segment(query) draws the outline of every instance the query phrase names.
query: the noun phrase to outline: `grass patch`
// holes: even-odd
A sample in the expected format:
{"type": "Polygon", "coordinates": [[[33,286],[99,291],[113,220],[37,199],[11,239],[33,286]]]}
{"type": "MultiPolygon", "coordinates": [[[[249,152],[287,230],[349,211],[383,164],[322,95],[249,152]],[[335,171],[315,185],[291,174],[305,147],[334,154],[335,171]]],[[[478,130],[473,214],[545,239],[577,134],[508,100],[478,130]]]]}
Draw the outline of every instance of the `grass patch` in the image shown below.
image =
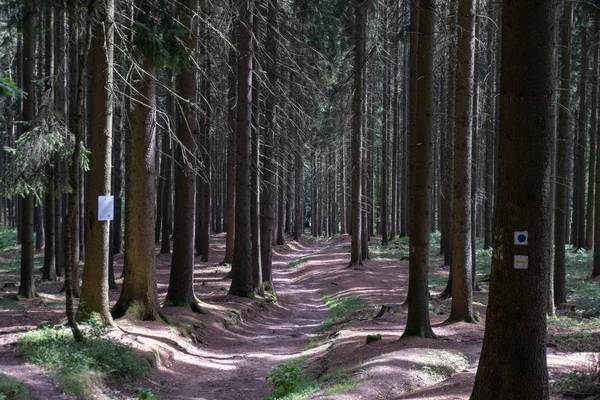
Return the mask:
{"type": "Polygon", "coordinates": [[[0,230],[0,251],[3,251],[9,248],[14,247],[17,243],[17,228],[3,227],[0,230]]]}
{"type": "MultiPolygon", "coordinates": [[[[20,257],[18,254],[16,257],[12,257],[5,260],[4,262],[0,263],[0,273],[9,274],[20,274],[20,257]]],[[[41,253],[34,253],[34,269],[40,269],[43,265],[43,259],[44,255],[42,251],[41,253]]]]}
{"type": "Polygon", "coordinates": [[[433,289],[437,291],[440,291],[444,290],[447,284],[448,280],[448,275],[437,273],[430,273],[428,279],[428,283],[429,289],[433,289]]]}
{"type": "Polygon", "coordinates": [[[67,391],[82,399],[89,398],[91,389],[95,385],[107,384],[112,381],[122,382],[126,379],[136,379],[147,375],[148,369],[147,363],[130,348],[116,341],[105,338],[103,328],[95,324],[87,326],[86,330],[85,341],[80,343],[74,341],[71,331],[64,327],[44,327],[27,333],[18,339],[19,353],[26,359],[52,372],[53,379],[67,391]]]}
{"type": "Polygon", "coordinates": [[[301,400],[306,399],[318,391],[326,395],[332,395],[344,393],[358,386],[359,380],[352,376],[355,369],[339,369],[324,375],[318,379],[312,377],[305,373],[306,368],[305,357],[301,357],[296,359],[284,362],[272,369],[268,375],[268,379],[274,386],[274,392],[262,400],[301,400]]]}
{"type": "Polygon", "coordinates": [[[0,400],[31,400],[32,396],[24,383],[6,375],[4,373],[0,373],[0,400]]]}
{"type": "Polygon", "coordinates": [[[570,300],[574,303],[576,313],[584,318],[596,317],[600,316],[600,296],[598,296],[598,280],[590,277],[593,256],[593,252],[580,249],[575,251],[572,246],[567,246],[566,251],[566,278],[567,294],[570,300]]]}
{"type": "Polygon", "coordinates": [[[302,264],[308,262],[308,258],[309,257],[305,256],[288,263],[288,268],[292,269],[297,267],[302,264]]]}
{"type": "Polygon", "coordinates": [[[0,298],[0,309],[6,309],[18,311],[22,311],[26,308],[17,300],[0,298]]]}
{"type": "Polygon", "coordinates": [[[556,391],[570,397],[582,399],[596,399],[600,398],[600,354],[594,354],[589,358],[587,367],[583,370],[570,373],[567,377],[556,381],[553,386],[556,391]]]}
{"type": "Polygon", "coordinates": [[[333,395],[345,393],[357,387],[360,382],[355,376],[359,367],[355,367],[348,369],[340,368],[326,374],[321,378],[322,385],[326,388],[322,389],[325,395],[333,395]]]}
{"type": "Polygon", "coordinates": [[[303,357],[292,360],[283,362],[278,366],[272,369],[267,378],[274,387],[274,392],[262,400],[297,400],[304,399],[316,392],[319,387],[318,382],[304,374],[306,367],[305,359],[303,357]]]}
{"type": "Polygon", "coordinates": [[[348,379],[334,385],[324,390],[324,394],[329,396],[330,395],[342,394],[351,390],[357,387],[359,383],[359,381],[355,379],[348,379]]]}
{"type": "MultiPolygon", "coordinates": [[[[358,296],[347,297],[329,296],[324,290],[322,294],[324,301],[330,312],[330,316],[323,321],[321,325],[321,330],[325,330],[345,319],[348,319],[353,314],[355,314],[365,309],[368,304],[363,299],[358,296]]],[[[356,317],[360,318],[367,315],[359,315],[356,317]]]]}
{"type": "Polygon", "coordinates": [[[436,351],[424,357],[425,363],[420,369],[426,374],[427,378],[422,380],[432,380],[439,382],[449,378],[457,371],[462,370],[468,366],[468,361],[465,356],[461,353],[458,354],[446,351],[436,351]]]}

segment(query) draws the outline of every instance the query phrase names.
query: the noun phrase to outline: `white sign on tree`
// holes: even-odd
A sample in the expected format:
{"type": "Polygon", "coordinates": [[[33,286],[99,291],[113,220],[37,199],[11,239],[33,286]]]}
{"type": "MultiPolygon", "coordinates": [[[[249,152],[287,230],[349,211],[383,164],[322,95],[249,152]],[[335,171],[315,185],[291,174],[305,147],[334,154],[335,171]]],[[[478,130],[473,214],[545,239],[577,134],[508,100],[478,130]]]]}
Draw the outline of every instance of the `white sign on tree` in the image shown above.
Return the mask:
{"type": "Polygon", "coordinates": [[[98,201],[98,221],[110,221],[114,219],[114,196],[99,196],[98,201]]]}

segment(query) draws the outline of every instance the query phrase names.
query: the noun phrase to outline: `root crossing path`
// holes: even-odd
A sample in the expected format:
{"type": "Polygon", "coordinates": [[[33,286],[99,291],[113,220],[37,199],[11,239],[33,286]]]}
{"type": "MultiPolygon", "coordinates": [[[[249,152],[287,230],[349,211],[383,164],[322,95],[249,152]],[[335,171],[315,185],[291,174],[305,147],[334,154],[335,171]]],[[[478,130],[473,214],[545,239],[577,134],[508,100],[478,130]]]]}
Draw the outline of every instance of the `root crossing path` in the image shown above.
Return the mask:
{"type": "Polygon", "coordinates": [[[269,371],[284,361],[299,357],[311,337],[318,334],[321,323],[329,315],[318,286],[302,283],[300,269],[292,266],[318,262],[312,259],[327,247],[327,243],[304,242],[298,243],[289,241],[285,251],[274,251],[274,283],[278,299],[277,303],[262,308],[255,305],[237,316],[241,319],[218,329],[214,326],[203,336],[204,348],[200,346],[173,357],[174,361],[168,368],[159,370],[154,380],[161,379],[164,383],[162,398],[177,400],[258,400],[269,394],[273,389],[267,378],[269,371]]]}

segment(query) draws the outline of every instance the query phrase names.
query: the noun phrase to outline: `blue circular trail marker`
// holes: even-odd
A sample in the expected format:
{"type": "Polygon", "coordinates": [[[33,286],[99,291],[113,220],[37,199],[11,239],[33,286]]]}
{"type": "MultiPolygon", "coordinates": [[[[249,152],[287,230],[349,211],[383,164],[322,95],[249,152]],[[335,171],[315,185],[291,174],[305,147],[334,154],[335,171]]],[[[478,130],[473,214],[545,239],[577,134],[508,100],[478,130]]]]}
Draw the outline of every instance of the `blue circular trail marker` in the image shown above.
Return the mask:
{"type": "Polygon", "coordinates": [[[523,243],[526,242],[527,238],[527,236],[523,234],[519,234],[521,235],[518,235],[518,241],[519,243],[523,243]]]}

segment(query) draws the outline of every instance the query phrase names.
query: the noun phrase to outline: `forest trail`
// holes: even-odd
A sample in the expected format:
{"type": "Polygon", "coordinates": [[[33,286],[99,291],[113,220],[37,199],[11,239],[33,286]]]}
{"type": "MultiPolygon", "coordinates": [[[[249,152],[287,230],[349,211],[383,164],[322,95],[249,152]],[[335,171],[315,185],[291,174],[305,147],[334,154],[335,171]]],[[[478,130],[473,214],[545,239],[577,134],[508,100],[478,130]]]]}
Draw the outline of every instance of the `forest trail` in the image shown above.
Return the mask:
{"type": "MultiPolygon", "coordinates": [[[[260,399],[269,394],[273,389],[267,378],[269,371],[284,361],[297,358],[311,338],[319,333],[320,324],[327,317],[328,312],[318,287],[308,287],[298,282],[298,270],[288,265],[310,263],[312,258],[327,248],[332,243],[308,241],[296,242],[288,241],[286,245],[277,247],[274,252],[274,280],[278,301],[273,304],[223,296],[216,298],[210,292],[211,287],[220,286],[221,293],[229,281],[223,281],[221,277],[210,281],[210,275],[222,275],[225,269],[215,264],[223,257],[217,245],[207,264],[213,268],[202,267],[200,275],[196,274],[195,281],[202,282],[196,290],[198,296],[210,311],[215,310],[215,314],[221,314],[224,306],[230,309],[225,313],[230,319],[213,321],[204,326],[198,340],[202,345],[189,346],[181,342],[184,351],[165,348],[156,337],[152,342],[166,350],[161,350],[161,367],[152,371],[150,380],[155,384],[153,391],[160,391],[161,399],[184,400],[201,400],[260,399]]],[[[167,309],[167,312],[175,312],[181,320],[180,310],[167,309]]],[[[153,336],[149,331],[139,336],[149,338],[153,336]]],[[[135,331],[141,334],[136,323],[135,331]]],[[[125,327],[125,331],[130,331],[130,327],[125,327]]]]}
{"type": "MultiPolygon", "coordinates": [[[[322,388],[309,398],[322,400],[399,399],[456,400],[469,398],[483,338],[484,324],[445,324],[450,301],[436,298],[435,292],[444,288],[432,286],[432,326],[440,340],[413,338],[399,339],[406,321],[406,310],[400,304],[406,296],[408,272],[407,264],[396,260],[376,257],[357,267],[347,268],[349,257],[349,235],[323,242],[305,238],[299,243],[291,241],[274,249],[274,281],[279,301],[252,300],[225,295],[231,281],[224,279],[230,267],[219,264],[224,254],[224,236],[213,236],[209,262],[196,262],[194,278],[196,294],[209,314],[200,315],[182,307],[162,309],[171,320],[171,326],[158,321],[142,322],[121,319],[111,335],[145,355],[153,366],[148,378],[135,382],[123,382],[117,387],[96,389],[93,400],[132,399],[137,387],[149,389],[163,400],[259,400],[271,393],[274,387],[267,379],[268,373],[282,362],[306,356],[307,374],[318,377],[322,388]],[[361,310],[331,324],[327,330],[321,331],[322,324],[330,315],[324,301],[325,296],[361,299],[361,310]],[[332,394],[327,391],[341,381],[353,383],[341,393],[332,394]],[[384,304],[396,309],[377,318],[373,318],[384,304]],[[366,345],[365,339],[368,334],[381,334],[381,340],[366,345]]],[[[64,300],[59,293],[60,284],[40,284],[41,298],[16,302],[8,309],[1,309],[3,317],[0,321],[0,370],[27,383],[36,400],[74,400],[52,382],[47,371],[25,362],[17,354],[16,340],[20,334],[42,323],[64,324],[64,300]]],[[[568,351],[555,343],[548,350],[549,368],[555,376],[563,376],[585,365],[589,353],[568,351]]],[[[171,255],[160,253],[157,257],[158,296],[163,300],[168,284],[171,255]]],[[[486,290],[475,293],[475,309],[485,318],[486,290]]],[[[447,269],[439,268],[437,281],[444,284],[447,269]]],[[[118,298],[118,289],[110,292],[111,304],[118,298]]],[[[116,258],[118,274],[122,261],[122,255],[116,258]]],[[[552,400],[563,399],[553,393],[552,400]]]]}

